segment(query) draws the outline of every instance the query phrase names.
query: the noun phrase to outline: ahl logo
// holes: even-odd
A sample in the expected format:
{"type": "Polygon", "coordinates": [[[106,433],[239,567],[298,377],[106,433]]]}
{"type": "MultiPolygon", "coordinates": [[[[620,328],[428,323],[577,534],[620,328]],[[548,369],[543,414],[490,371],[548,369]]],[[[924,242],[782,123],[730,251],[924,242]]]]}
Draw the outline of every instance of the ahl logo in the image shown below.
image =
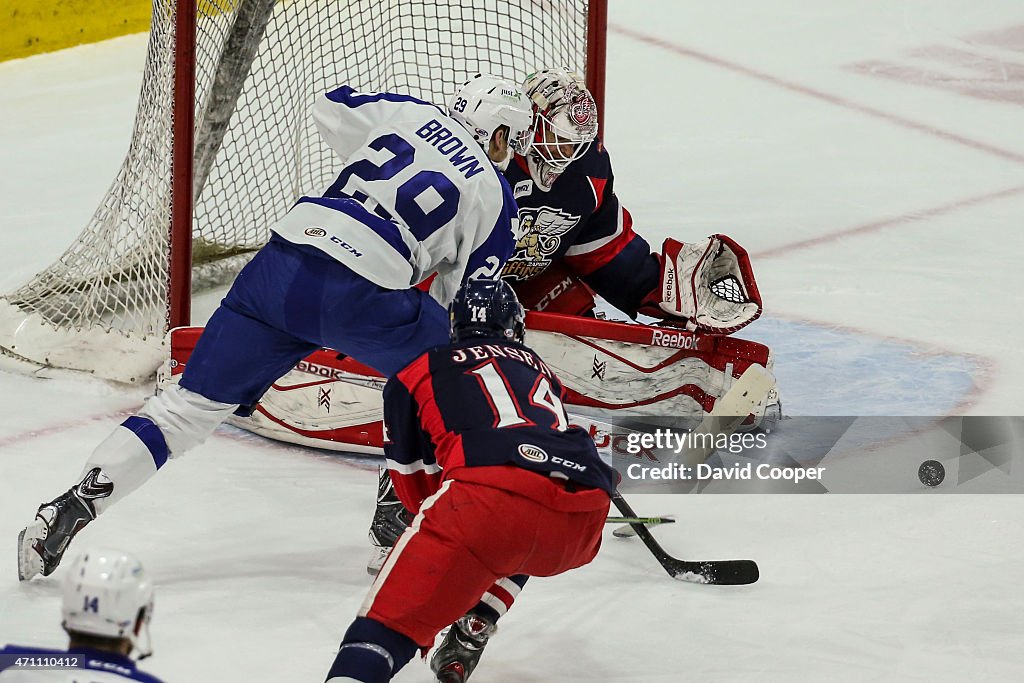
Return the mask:
{"type": "Polygon", "coordinates": [[[311,237],[322,237],[326,236],[327,232],[323,228],[317,227],[311,227],[304,230],[304,234],[311,237]]]}
{"type": "Polygon", "coordinates": [[[548,461],[548,455],[542,448],[529,444],[521,444],[518,448],[519,454],[524,458],[533,462],[542,463],[548,461]]]}
{"type": "Polygon", "coordinates": [[[602,381],[604,381],[607,362],[599,361],[595,353],[592,368],[592,378],[597,378],[602,381]]]}
{"type": "Polygon", "coordinates": [[[328,387],[320,387],[318,393],[318,405],[323,408],[329,413],[330,411],[331,402],[330,395],[332,390],[328,387]]]}

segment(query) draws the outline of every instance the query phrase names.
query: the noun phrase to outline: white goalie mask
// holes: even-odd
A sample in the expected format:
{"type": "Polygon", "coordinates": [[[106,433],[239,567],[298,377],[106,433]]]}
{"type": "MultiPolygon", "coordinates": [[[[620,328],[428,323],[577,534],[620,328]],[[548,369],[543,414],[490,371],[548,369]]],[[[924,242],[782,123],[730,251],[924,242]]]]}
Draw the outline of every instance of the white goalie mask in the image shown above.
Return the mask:
{"type": "Polygon", "coordinates": [[[153,612],[154,590],[139,560],[121,551],[91,549],[76,558],[68,569],[63,582],[63,626],[66,631],[107,638],[128,638],[140,659],[149,655],[152,651],[148,627],[153,612]]]}
{"type": "Polygon", "coordinates": [[[534,115],[531,149],[531,156],[538,164],[538,170],[545,178],[533,178],[539,184],[549,187],[556,177],[574,161],[586,154],[598,133],[598,115],[596,103],[581,75],[564,68],[543,70],[528,76],[523,85],[523,90],[533,105],[534,115]]]}
{"type": "Polygon", "coordinates": [[[508,126],[508,145],[511,153],[525,154],[529,148],[532,122],[532,109],[528,99],[515,84],[493,76],[478,74],[459,88],[450,101],[448,109],[449,115],[466,128],[486,151],[494,132],[501,126],[508,126]]]}

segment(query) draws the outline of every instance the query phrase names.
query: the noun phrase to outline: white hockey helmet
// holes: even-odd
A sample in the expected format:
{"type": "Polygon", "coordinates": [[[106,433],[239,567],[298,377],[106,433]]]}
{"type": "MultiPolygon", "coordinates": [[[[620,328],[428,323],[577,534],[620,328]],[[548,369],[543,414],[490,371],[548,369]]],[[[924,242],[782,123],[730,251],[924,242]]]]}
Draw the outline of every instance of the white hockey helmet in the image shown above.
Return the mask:
{"type": "Polygon", "coordinates": [[[76,558],[67,571],[63,583],[63,626],[66,631],[107,638],[128,638],[141,658],[152,654],[148,626],[153,612],[154,589],[138,559],[126,553],[114,550],[91,549],[76,558]]]}
{"type": "Polygon", "coordinates": [[[478,74],[458,88],[448,106],[449,115],[466,128],[486,151],[494,131],[501,126],[507,126],[509,130],[508,138],[510,151],[524,155],[528,148],[531,136],[532,112],[530,102],[515,84],[494,76],[478,74]]]}
{"type": "Polygon", "coordinates": [[[580,74],[563,67],[539,71],[529,75],[523,83],[523,90],[532,103],[534,114],[531,151],[546,166],[545,171],[558,175],[588,151],[598,132],[598,116],[597,105],[580,74]]]}

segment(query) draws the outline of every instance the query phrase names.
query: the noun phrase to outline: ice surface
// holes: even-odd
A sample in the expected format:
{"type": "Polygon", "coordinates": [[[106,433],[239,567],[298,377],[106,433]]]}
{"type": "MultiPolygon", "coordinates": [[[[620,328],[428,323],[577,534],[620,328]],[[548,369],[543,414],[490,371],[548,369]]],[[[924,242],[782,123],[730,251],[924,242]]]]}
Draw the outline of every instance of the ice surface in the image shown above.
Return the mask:
{"type": "MultiPolygon", "coordinates": [[[[741,334],[772,345],[785,406],[796,415],[1023,414],[1024,363],[1020,362],[1024,195],[1024,9],[1017,0],[872,2],[780,0],[770,3],[611,0],[605,137],[615,162],[617,192],[650,242],[726,232],[751,249],[767,316],[741,334]]],[[[685,585],[670,580],[637,542],[610,537],[595,563],[569,575],[532,582],[488,649],[474,682],[749,680],[1015,680],[1024,678],[1019,652],[1024,546],[1020,496],[942,496],[921,487],[921,495],[795,496],[638,496],[631,502],[643,514],[674,514],[680,522],[656,530],[667,549],[687,559],[750,557],[761,563],[762,581],[742,589],[685,585]]],[[[153,630],[157,654],[144,667],[172,682],[320,681],[367,588],[365,531],[373,506],[375,462],[285,446],[225,428],[82,533],[75,548],[111,544],[142,556],[159,587],[153,630]]],[[[10,289],[52,261],[86,222],[125,153],[141,73],[146,37],[134,36],[0,65],[2,179],[0,287],[10,289]]],[[[15,581],[14,538],[38,504],[70,485],[90,448],[143,399],[144,392],[78,379],[40,379],[2,372],[0,379],[0,540],[6,538],[7,572],[0,572],[0,642],[60,646],[58,575],[25,585],[15,581]]],[[[396,680],[430,681],[426,667],[414,661],[396,680]]],[[[197,323],[216,305],[213,294],[196,303],[197,323]]]]}

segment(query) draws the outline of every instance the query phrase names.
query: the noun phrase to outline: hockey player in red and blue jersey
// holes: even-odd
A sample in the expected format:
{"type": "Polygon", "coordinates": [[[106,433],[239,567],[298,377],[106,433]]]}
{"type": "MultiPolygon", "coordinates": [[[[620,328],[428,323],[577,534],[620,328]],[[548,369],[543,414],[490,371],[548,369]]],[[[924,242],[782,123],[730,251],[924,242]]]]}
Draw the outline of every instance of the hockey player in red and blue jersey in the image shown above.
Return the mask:
{"type": "MultiPolygon", "coordinates": [[[[633,231],[632,218],[615,193],[611,160],[598,135],[598,114],[595,101],[579,75],[564,68],[543,70],[528,76],[521,87],[534,107],[533,143],[522,153],[515,154],[504,172],[518,204],[523,235],[502,272],[503,279],[513,285],[526,308],[575,315],[593,315],[596,293],[632,318],[640,313],[703,332],[730,333],[754,320],[761,312],[760,298],[746,252],[733,239],[720,234],[690,245],[667,238],[662,253],[652,253],[648,241],[633,231]]],[[[473,670],[496,623],[511,607],[527,577],[513,576],[489,589],[473,609],[455,622],[432,657],[431,666],[444,682],[462,683],[473,670]]]]}
{"type": "MultiPolygon", "coordinates": [[[[469,280],[450,306],[452,344],[431,349],[395,375],[384,388],[385,455],[398,497],[416,517],[388,556],[355,621],[348,629],[327,681],[387,681],[421,648],[430,648],[437,633],[463,615],[495,584],[502,585],[513,575],[552,576],[589,563],[597,553],[613,486],[613,470],[602,461],[588,432],[568,425],[559,381],[536,354],[522,344],[524,314],[510,286],[501,281],[469,280]]],[[[467,673],[460,661],[455,668],[438,672],[443,680],[462,681],[467,673]]]]}
{"type": "MultiPolygon", "coordinates": [[[[522,304],[528,309],[573,315],[593,315],[595,292],[620,310],[632,316],[641,313],[690,330],[714,334],[729,334],[759,317],[762,303],[745,249],[726,235],[715,235],[689,244],[666,238],[661,253],[652,253],[647,241],[632,230],[632,218],[616,197],[610,157],[598,136],[598,114],[595,101],[579,75],[564,68],[543,70],[528,76],[521,87],[531,103],[533,116],[531,145],[514,154],[503,172],[517,202],[521,236],[500,275],[514,287],[522,304]]],[[[376,511],[369,531],[373,549],[367,570],[375,574],[391,546],[410,519],[393,494],[386,470],[382,470],[376,511]]],[[[512,602],[507,592],[492,602],[512,602]]]]}

